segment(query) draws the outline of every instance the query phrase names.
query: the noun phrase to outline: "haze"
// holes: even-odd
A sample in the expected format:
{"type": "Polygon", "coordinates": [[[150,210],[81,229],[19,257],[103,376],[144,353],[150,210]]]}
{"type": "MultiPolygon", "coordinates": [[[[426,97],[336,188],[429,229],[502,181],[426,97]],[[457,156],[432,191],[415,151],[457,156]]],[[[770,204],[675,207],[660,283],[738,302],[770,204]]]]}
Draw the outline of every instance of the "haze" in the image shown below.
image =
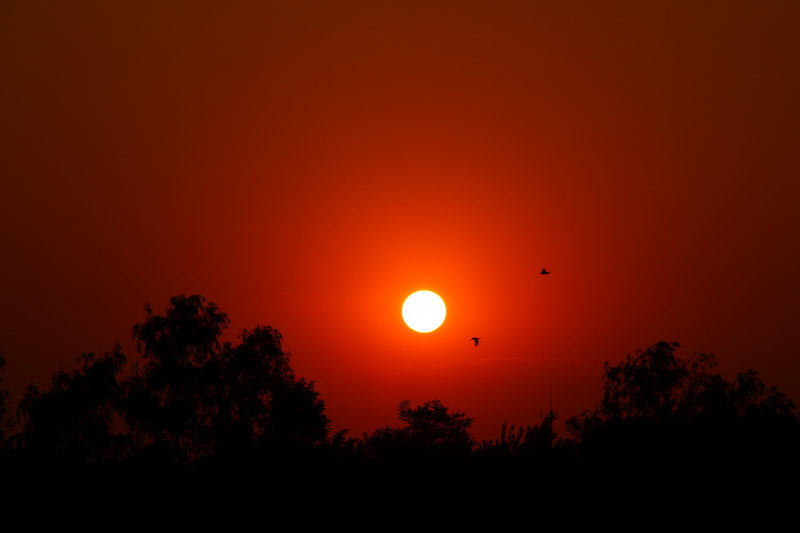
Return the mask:
{"type": "Polygon", "coordinates": [[[475,438],[496,438],[502,423],[537,424],[551,397],[563,418],[592,407],[599,399],[603,365],[661,340],[681,342],[681,353],[713,352],[728,376],[751,367],[797,402],[800,396],[798,351],[800,236],[800,41],[798,4],[789,2],[429,2],[241,2],[228,6],[209,2],[37,2],[10,0],[0,4],[0,295],[0,349],[8,361],[5,380],[17,402],[29,382],[45,383],[57,368],[71,368],[78,353],[109,351],[118,341],[132,359],[131,327],[143,320],[145,302],[159,313],[176,294],[201,294],[231,316],[230,337],[259,323],[280,329],[297,375],[314,380],[335,430],[348,428],[353,435],[395,423],[400,400],[438,400],[473,417],[475,438]],[[447,321],[427,336],[407,329],[399,312],[404,298],[420,288],[436,291],[447,302],[447,321]]]}

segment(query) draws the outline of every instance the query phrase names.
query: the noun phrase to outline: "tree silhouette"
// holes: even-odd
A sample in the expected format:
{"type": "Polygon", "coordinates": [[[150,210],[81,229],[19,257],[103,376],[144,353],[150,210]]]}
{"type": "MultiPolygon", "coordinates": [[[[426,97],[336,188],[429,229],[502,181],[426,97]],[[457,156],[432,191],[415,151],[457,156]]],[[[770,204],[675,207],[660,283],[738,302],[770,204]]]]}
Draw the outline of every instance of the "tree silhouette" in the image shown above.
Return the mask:
{"type": "MultiPolygon", "coordinates": [[[[680,344],[661,341],[644,351],[638,350],[634,356],[628,355],[624,362],[613,366],[606,363],[603,381],[603,396],[598,408],[587,417],[607,421],[633,421],[655,425],[674,423],[687,423],[740,418],[768,413],[790,418],[795,405],[774,387],[768,388],[753,369],[738,374],[733,382],[728,382],[714,370],[718,363],[712,354],[693,354],[685,361],[674,355],[680,344]]],[[[569,423],[573,429],[580,430],[581,419],[574,419],[569,423]]]]}
{"type": "Polygon", "coordinates": [[[710,370],[715,364],[713,357],[700,354],[685,362],[674,356],[674,350],[679,347],[678,343],[660,342],[644,351],[638,351],[635,357],[627,356],[626,361],[615,366],[605,365],[604,386],[603,397],[599,407],[599,414],[607,418],[630,419],[644,420],[656,424],[668,422],[686,414],[687,409],[691,409],[691,397],[707,386],[707,379],[710,370]]]}
{"type": "Polygon", "coordinates": [[[398,407],[399,414],[398,418],[408,424],[407,431],[411,437],[432,447],[442,447],[469,450],[473,443],[468,431],[473,419],[458,411],[452,413],[437,399],[412,408],[410,400],[403,400],[398,407]]]}
{"type": "Polygon", "coordinates": [[[602,399],[597,407],[567,421],[567,429],[581,441],[584,452],[598,456],[613,457],[631,462],[656,460],[668,465],[679,463],[708,461],[710,456],[721,465],[730,461],[759,460],[762,454],[771,454],[780,449],[788,452],[787,443],[797,444],[797,419],[794,413],[795,404],[774,387],[767,387],[752,369],[740,374],[730,383],[714,370],[717,363],[712,354],[694,354],[685,361],[674,355],[679,343],[659,342],[646,350],[637,352],[618,365],[605,365],[602,399]]]}
{"type": "Polygon", "coordinates": [[[5,369],[6,361],[0,352],[0,461],[2,461],[6,453],[6,425],[8,422],[6,418],[8,411],[6,403],[9,393],[6,389],[2,388],[3,381],[2,377],[2,373],[5,369]]]}
{"type": "Polygon", "coordinates": [[[216,454],[230,456],[243,453],[247,450],[294,450],[307,448],[324,442],[328,434],[330,421],[324,413],[324,403],[314,389],[313,382],[295,378],[289,363],[290,355],[282,350],[280,332],[270,327],[257,326],[253,331],[243,331],[239,346],[225,345],[217,371],[219,380],[216,398],[216,454]]]}
{"type": "Polygon", "coordinates": [[[34,385],[30,385],[18,408],[18,415],[25,428],[15,438],[14,446],[20,459],[35,461],[40,467],[48,464],[57,466],[78,465],[104,465],[121,459],[127,451],[128,439],[121,427],[121,413],[123,397],[123,387],[118,377],[127,360],[118,345],[112,352],[98,358],[92,353],[83,354],[76,359],[82,367],[69,373],[62,370],[54,373],[49,390],[41,391],[34,385]]]}
{"type": "Polygon", "coordinates": [[[433,464],[446,467],[460,464],[468,458],[474,444],[468,430],[473,420],[460,411],[451,412],[438,400],[429,401],[412,408],[410,400],[404,400],[398,406],[398,418],[408,425],[401,428],[388,427],[377,430],[365,438],[365,444],[372,459],[383,465],[403,467],[429,467],[433,464]]]}
{"type": "Polygon", "coordinates": [[[324,404],[309,381],[296,379],[289,363],[290,355],[281,349],[282,336],[276,329],[260,326],[242,333],[240,345],[221,343],[219,339],[229,322],[227,316],[201,296],[174,296],[163,315],[154,314],[148,306],[146,321],[134,327],[134,337],[143,356],[144,364],[129,381],[127,415],[139,446],[145,453],[184,464],[203,459],[252,459],[257,452],[279,450],[283,453],[320,443],[327,437],[329,421],[324,412],[324,404]]]}
{"type": "Polygon", "coordinates": [[[137,366],[134,375],[128,382],[127,418],[138,446],[147,445],[151,453],[155,451],[178,460],[192,461],[210,454],[212,445],[212,418],[215,414],[216,392],[219,384],[215,380],[221,347],[219,338],[229,323],[227,315],[198,295],[173,297],[163,315],[154,314],[149,305],[145,306],[147,314],[145,322],[133,326],[133,335],[143,359],[141,371],[137,366]]]}

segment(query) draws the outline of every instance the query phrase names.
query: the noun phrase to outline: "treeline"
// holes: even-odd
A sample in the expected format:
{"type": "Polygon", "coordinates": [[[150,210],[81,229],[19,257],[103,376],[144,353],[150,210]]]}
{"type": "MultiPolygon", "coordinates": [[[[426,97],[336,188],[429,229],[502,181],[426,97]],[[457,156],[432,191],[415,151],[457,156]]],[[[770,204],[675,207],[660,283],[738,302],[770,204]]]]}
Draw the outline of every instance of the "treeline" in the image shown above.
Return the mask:
{"type": "Polygon", "coordinates": [[[556,437],[552,414],[536,425],[503,427],[496,440],[475,442],[469,431],[473,419],[434,400],[415,406],[405,400],[397,406],[401,427],[384,427],[355,439],[344,432],[332,433],[324,404],[312,382],[295,376],[278,330],[261,326],[241,332],[238,344],[220,342],[229,321],[225,313],[199,295],[173,297],[162,315],[146,307],[146,319],[132,328],[141,360],[129,368],[120,347],[102,355],[81,354],[77,370],[56,372],[45,390],[31,384],[15,411],[9,408],[7,391],[0,390],[0,468],[5,474],[67,471],[145,474],[245,472],[294,472],[373,475],[377,473],[472,475],[558,474],[592,471],[635,473],[710,468],[722,471],[733,467],[768,472],[800,472],[800,425],[794,403],[774,387],[767,387],[751,369],[728,381],[715,371],[716,361],[712,355],[695,354],[684,361],[674,354],[679,344],[662,342],[628,357],[621,363],[604,367],[604,394],[597,407],[565,422],[570,438],[556,437]]]}

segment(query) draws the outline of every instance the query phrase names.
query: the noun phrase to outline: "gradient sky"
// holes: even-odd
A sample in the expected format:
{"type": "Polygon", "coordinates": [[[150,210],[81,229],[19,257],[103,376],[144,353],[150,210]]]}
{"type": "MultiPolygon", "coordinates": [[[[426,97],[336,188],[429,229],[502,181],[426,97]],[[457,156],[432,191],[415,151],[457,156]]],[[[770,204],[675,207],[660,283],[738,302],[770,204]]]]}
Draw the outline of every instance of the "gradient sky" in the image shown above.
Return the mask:
{"type": "Polygon", "coordinates": [[[0,10],[0,349],[8,361],[4,378],[16,403],[30,381],[44,386],[57,368],[72,369],[78,353],[109,351],[117,341],[134,360],[131,327],[144,319],[144,303],[161,312],[172,295],[200,293],[232,318],[228,340],[260,323],[280,329],[297,375],[315,380],[335,429],[349,428],[353,437],[386,425],[398,426],[396,405],[406,397],[416,404],[434,398],[475,418],[474,437],[497,438],[502,423],[537,424],[551,394],[562,421],[599,401],[603,365],[661,340],[681,342],[680,355],[712,351],[726,377],[750,368],[800,402],[800,2],[323,1],[271,2],[2,0],[0,10]],[[404,326],[399,310],[406,295],[418,289],[434,290],[448,303],[448,319],[435,333],[419,334],[404,326]]]}

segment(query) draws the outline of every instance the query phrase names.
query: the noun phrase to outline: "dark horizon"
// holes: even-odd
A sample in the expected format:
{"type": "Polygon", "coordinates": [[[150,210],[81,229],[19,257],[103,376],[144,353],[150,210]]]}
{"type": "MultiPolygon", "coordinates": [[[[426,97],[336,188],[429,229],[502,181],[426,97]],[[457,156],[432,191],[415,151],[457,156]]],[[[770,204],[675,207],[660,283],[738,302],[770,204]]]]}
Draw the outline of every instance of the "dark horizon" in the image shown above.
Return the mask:
{"type": "Polygon", "coordinates": [[[718,373],[716,358],[709,353],[680,357],[678,342],[659,342],[603,369],[603,397],[580,415],[564,421],[570,435],[559,435],[554,426],[558,414],[551,409],[537,423],[505,424],[494,439],[476,440],[471,434],[472,416],[435,398],[421,403],[403,399],[396,408],[400,425],[381,427],[359,436],[332,430],[322,391],[291,368],[291,355],[282,349],[283,334],[267,325],[243,331],[237,344],[222,341],[230,320],[223,310],[199,295],[172,297],[163,313],[148,307],[144,321],[132,326],[140,361],[126,372],[127,358],[119,347],[102,355],[82,354],[77,370],[57,370],[48,388],[31,387],[13,410],[6,392],[0,387],[0,425],[12,431],[0,432],[0,468],[8,472],[37,470],[44,474],[68,471],[119,470],[117,465],[178,473],[187,468],[210,474],[234,473],[243,467],[294,470],[302,468],[318,475],[345,468],[341,473],[412,471],[429,474],[443,469],[455,476],[475,471],[512,475],[535,471],[550,475],[564,468],[590,471],[597,468],[638,469],[644,464],[660,470],[706,468],[722,471],[736,466],[761,475],[785,475],[800,468],[800,416],[792,399],[760,379],[756,370],[746,369],[729,382],[718,373]]]}

